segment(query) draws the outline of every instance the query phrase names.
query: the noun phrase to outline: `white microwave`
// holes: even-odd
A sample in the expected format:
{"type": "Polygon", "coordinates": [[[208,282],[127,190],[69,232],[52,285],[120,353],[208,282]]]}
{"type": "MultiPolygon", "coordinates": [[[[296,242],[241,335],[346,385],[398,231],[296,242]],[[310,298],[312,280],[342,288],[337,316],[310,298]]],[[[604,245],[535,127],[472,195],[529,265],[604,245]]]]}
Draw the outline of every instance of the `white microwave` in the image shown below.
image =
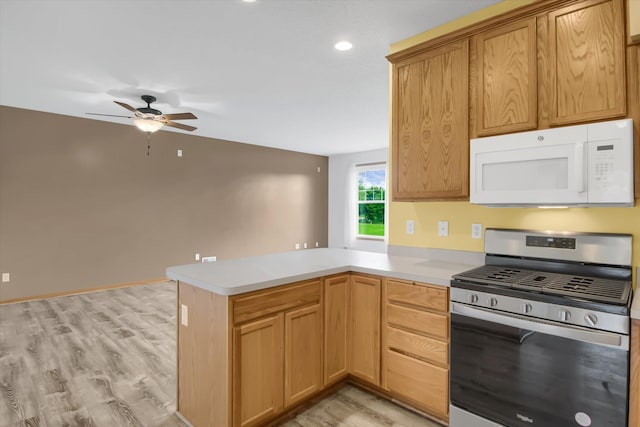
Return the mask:
{"type": "Polygon", "coordinates": [[[533,131],[474,139],[470,143],[470,203],[491,206],[634,206],[633,171],[633,123],[631,119],[620,120],[533,131]]]}

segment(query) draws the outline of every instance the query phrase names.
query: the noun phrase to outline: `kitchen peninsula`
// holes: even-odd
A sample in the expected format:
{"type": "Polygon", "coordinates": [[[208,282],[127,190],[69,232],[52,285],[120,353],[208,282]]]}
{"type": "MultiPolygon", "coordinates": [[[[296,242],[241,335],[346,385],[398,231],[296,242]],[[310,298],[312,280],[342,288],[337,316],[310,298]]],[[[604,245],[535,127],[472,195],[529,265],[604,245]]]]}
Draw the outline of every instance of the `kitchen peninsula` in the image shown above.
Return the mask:
{"type": "Polygon", "coordinates": [[[477,258],[472,256],[417,258],[348,250],[324,248],[168,268],[166,276],[178,282],[178,412],[194,426],[244,426],[263,425],[279,418],[315,396],[350,378],[384,395],[404,402],[442,421],[448,421],[449,280],[452,275],[476,266],[477,258]]]}

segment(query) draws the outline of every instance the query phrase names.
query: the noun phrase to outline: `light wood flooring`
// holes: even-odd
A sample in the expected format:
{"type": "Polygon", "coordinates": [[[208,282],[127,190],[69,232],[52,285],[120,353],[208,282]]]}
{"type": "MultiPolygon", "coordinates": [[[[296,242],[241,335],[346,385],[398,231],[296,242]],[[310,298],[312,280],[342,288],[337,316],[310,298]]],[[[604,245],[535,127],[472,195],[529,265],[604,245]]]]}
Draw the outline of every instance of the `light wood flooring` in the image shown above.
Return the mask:
{"type": "MultiPolygon", "coordinates": [[[[174,414],[176,397],[176,283],[168,282],[28,302],[0,305],[0,426],[105,426],[184,427],[184,423],[174,414]]],[[[358,388],[348,385],[286,423],[285,427],[314,426],[386,426],[433,427],[437,425],[388,401],[376,397],[358,388]]]]}

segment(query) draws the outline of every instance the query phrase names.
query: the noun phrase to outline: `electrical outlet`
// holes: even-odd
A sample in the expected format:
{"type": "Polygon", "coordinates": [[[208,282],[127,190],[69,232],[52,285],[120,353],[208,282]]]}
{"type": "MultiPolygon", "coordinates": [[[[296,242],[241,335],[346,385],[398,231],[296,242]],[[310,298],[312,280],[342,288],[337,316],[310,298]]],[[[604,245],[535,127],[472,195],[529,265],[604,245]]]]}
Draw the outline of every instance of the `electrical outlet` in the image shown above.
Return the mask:
{"type": "Polygon", "coordinates": [[[215,262],[217,260],[216,256],[209,256],[207,257],[202,257],[202,263],[211,262],[215,262]]]}
{"type": "Polygon", "coordinates": [[[295,249],[298,250],[300,249],[300,244],[298,243],[295,244],[295,249]]]}
{"type": "Polygon", "coordinates": [[[318,248],[319,246],[319,242],[315,242],[315,247],[318,248]]]}
{"type": "Polygon", "coordinates": [[[448,222],[449,221],[439,221],[438,224],[438,236],[443,237],[447,237],[449,233],[448,222]]]}
{"type": "Polygon", "coordinates": [[[406,234],[409,235],[413,235],[415,230],[414,229],[414,220],[406,220],[406,234]]]}
{"type": "Polygon", "coordinates": [[[317,172],[320,173],[321,171],[321,167],[317,167],[317,172]]]}
{"type": "Polygon", "coordinates": [[[482,224],[473,223],[472,226],[471,235],[473,239],[481,239],[482,237],[482,224]]]}
{"type": "Polygon", "coordinates": [[[200,259],[200,253],[195,253],[195,261],[199,261],[200,259]]]}
{"type": "Polygon", "coordinates": [[[308,245],[306,242],[305,242],[303,246],[304,249],[307,249],[308,245]]]}
{"type": "Polygon", "coordinates": [[[10,273],[2,273],[2,283],[9,283],[10,281],[10,273]]]}
{"type": "Polygon", "coordinates": [[[181,305],[181,324],[186,327],[187,325],[188,327],[188,308],[186,305],[182,304],[181,305]]]}

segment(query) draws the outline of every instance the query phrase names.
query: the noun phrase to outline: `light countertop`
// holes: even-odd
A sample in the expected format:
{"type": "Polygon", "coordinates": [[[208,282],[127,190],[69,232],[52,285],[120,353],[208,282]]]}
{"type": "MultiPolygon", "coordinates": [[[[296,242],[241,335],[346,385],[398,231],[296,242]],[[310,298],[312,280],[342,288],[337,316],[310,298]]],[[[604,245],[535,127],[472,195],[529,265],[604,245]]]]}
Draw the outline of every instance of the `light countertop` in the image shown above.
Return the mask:
{"type": "Polygon", "coordinates": [[[416,258],[369,252],[329,248],[319,248],[268,255],[170,267],[165,270],[168,278],[184,282],[221,295],[234,295],[259,290],[290,283],[348,271],[364,273],[445,286],[449,286],[451,276],[478,266],[480,264],[468,264],[437,259],[416,258]]]}

